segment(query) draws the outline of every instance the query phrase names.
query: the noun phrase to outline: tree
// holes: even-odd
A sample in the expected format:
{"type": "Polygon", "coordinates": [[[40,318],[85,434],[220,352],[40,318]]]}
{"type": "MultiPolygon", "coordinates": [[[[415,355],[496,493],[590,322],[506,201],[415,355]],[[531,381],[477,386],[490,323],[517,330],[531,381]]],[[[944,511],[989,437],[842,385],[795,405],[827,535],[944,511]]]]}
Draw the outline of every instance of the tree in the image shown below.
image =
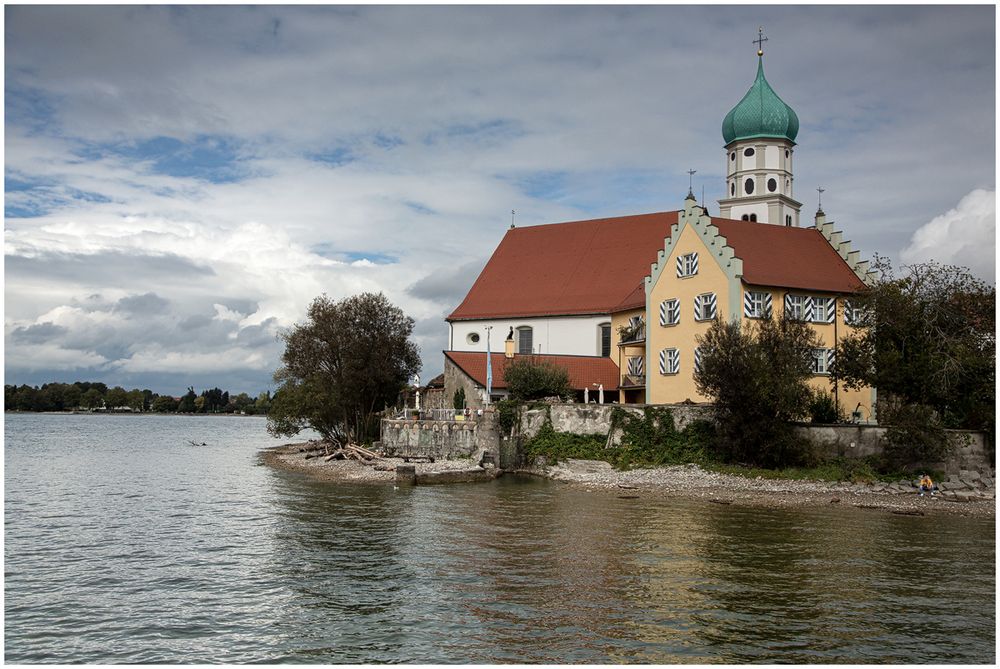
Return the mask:
{"type": "Polygon", "coordinates": [[[564,398],[569,397],[573,392],[570,386],[568,373],[566,369],[546,361],[540,361],[530,356],[517,357],[504,368],[504,378],[512,398],[518,400],[529,400],[557,396],[564,398]]]}
{"type": "Polygon", "coordinates": [[[151,405],[151,410],[155,412],[170,413],[177,411],[178,401],[170,396],[158,396],[153,401],[151,405]]]}
{"type": "Polygon", "coordinates": [[[181,397],[177,408],[177,412],[184,413],[194,413],[196,410],[195,400],[198,399],[193,387],[189,387],[187,393],[181,397]]]}
{"type": "Polygon", "coordinates": [[[789,424],[808,415],[811,393],[807,382],[811,375],[810,361],[813,349],[819,346],[818,336],[806,325],[797,321],[764,319],[755,323],[715,321],[705,335],[697,337],[701,352],[701,367],[695,370],[694,378],[699,393],[714,400],[719,426],[718,454],[724,461],[779,467],[801,462],[805,455],[789,424]]]}
{"type": "Polygon", "coordinates": [[[966,269],[932,262],[906,266],[904,276],[896,278],[888,261],[878,257],[876,264],[879,277],[866,292],[852,299],[852,307],[857,307],[860,328],[839,345],[833,371],[850,387],[875,386],[880,398],[880,422],[893,422],[895,408],[922,406],[935,413],[945,427],[992,430],[995,423],[995,288],[971,276],[966,269]]]}
{"type": "Polygon", "coordinates": [[[145,404],[145,398],[142,391],[138,389],[133,389],[127,393],[127,398],[126,405],[135,411],[139,412],[143,411],[145,404]]]}
{"type": "Polygon", "coordinates": [[[109,389],[105,395],[105,403],[108,410],[113,410],[127,405],[127,392],[121,386],[116,386],[116,387],[109,389]]]}
{"type": "Polygon", "coordinates": [[[103,396],[99,389],[95,387],[91,387],[84,392],[82,396],[81,403],[83,407],[93,410],[102,406],[104,402],[103,396]]]}
{"type": "Polygon", "coordinates": [[[296,325],[280,336],[286,347],[282,357],[283,366],[275,373],[275,380],[280,386],[273,399],[268,416],[268,431],[275,436],[290,436],[309,426],[329,440],[369,442],[378,436],[378,411],[395,401],[399,393],[421,368],[417,346],[409,341],[414,322],[382,294],[364,293],[336,302],[324,295],[315,299],[309,307],[307,323],[296,325]]]}
{"type": "Polygon", "coordinates": [[[897,278],[886,258],[876,258],[877,279],[866,291],[851,301],[857,311],[859,328],[839,344],[833,371],[850,387],[875,386],[878,390],[878,422],[889,426],[884,442],[884,466],[891,469],[917,467],[943,460],[953,448],[945,428],[961,428],[983,430],[992,437],[995,426],[995,288],[970,275],[966,269],[932,262],[904,266],[904,275],[897,278]]]}

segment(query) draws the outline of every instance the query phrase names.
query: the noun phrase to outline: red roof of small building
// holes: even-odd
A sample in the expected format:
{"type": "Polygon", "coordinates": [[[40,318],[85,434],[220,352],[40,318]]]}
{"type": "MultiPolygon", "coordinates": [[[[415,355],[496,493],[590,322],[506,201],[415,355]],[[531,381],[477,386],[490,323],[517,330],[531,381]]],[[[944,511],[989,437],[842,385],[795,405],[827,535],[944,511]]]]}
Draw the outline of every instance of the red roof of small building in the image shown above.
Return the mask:
{"type": "Polygon", "coordinates": [[[748,284],[800,289],[821,292],[853,293],[863,288],[863,283],[846,262],[815,227],[799,228],[752,222],[713,218],[712,222],[734,250],[735,256],[743,260],[743,281],[748,284]]]}
{"type": "MultiPolygon", "coordinates": [[[[617,388],[620,380],[618,367],[610,358],[593,356],[549,355],[517,355],[514,359],[529,357],[536,361],[551,363],[567,369],[571,387],[578,390],[595,387],[591,384],[602,384],[607,391],[617,388]]],[[[486,353],[480,352],[444,351],[445,356],[481,386],[486,387],[486,353]]],[[[492,387],[496,389],[507,388],[503,372],[511,360],[502,353],[492,353],[491,360],[493,378],[492,387]]]]}
{"type": "MultiPolygon", "coordinates": [[[[645,306],[644,280],[678,217],[676,211],[509,229],[462,303],[448,316],[447,320],[467,320],[491,318],[595,314],[606,314],[645,306]]],[[[743,264],[745,282],[749,284],[827,292],[851,293],[863,288],[863,283],[817,229],[788,227],[763,223],[711,218],[743,264]]]]}
{"type": "Polygon", "coordinates": [[[449,316],[447,320],[461,320],[497,317],[602,314],[608,314],[641,283],[670,234],[670,226],[678,220],[676,211],[509,229],[464,300],[449,316]]]}

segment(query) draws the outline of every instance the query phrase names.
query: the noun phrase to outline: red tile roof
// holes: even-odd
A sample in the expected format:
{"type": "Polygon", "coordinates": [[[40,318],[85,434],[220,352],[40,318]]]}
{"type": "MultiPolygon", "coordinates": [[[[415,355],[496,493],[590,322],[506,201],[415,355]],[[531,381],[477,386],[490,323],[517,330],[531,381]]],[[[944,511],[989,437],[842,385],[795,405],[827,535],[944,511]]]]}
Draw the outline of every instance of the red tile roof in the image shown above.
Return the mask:
{"type": "MultiPolygon", "coordinates": [[[[563,367],[568,370],[571,386],[575,389],[580,390],[586,387],[593,388],[592,383],[603,384],[606,390],[612,390],[618,387],[620,379],[618,366],[609,358],[592,356],[548,355],[531,355],[531,359],[550,363],[563,367]]],[[[444,355],[481,386],[486,387],[486,353],[480,352],[444,351],[444,355]]],[[[493,377],[492,387],[496,389],[506,388],[504,377],[504,370],[511,359],[506,358],[503,353],[492,353],[491,358],[493,377]]],[[[515,359],[529,356],[517,355],[515,359]]]]}
{"type": "Polygon", "coordinates": [[[509,229],[462,303],[448,316],[448,320],[522,316],[597,314],[609,313],[640,284],[670,233],[670,226],[677,221],[677,212],[657,213],[509,229]]]}
{"type": "Polygon", "coordinates": [[[712,218],[712,222],[734,250],[736,256],[743,260],[744,282],[755,285],[802,289],[823,292],[853,293],[861,289],[864,285],[844,260],[816,228],[797,228],[761,223],[712,218]]]}
{"type": "MultiPolygon", "coordinates": [[[[447,320],[612,313],[645,306],[644,280],[670,232],[670,226],[678,221],[678,211],[509,229],[462,303],[448,316],[447,320]]],[[[711,220],[743,263],[746,284],[843,293],[856,292],[864,285],[818,230],[716,218],[711,220]]]]}

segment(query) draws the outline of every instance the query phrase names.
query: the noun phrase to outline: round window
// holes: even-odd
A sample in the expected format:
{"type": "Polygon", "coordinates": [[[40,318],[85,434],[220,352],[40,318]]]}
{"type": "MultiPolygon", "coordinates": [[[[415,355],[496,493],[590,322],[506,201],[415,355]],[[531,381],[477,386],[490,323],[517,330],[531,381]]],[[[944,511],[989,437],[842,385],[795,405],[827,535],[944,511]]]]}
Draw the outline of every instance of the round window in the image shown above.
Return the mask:
{"type": "Polygon", "coordinates": [[[735,194],[735,183],[731,183],[731,196],[734,196],[735,194]]]}
{"type": "Polygon", "coordinates": [[[754,149],[752,148],[746,148],[742,154],[746,157],[752,157],[755,153],[754,149]]]}
{"type": "Polygon", "coordinates": [[[747,178],[744,185],[746,194],[752,194],[754,191],[754,180],[751,178],[747,178]]]}
{"type": "Polygon", "coordinates": [[[480,336],[477,332],[472,332],[467,335],[467,340],[469,344],[477,344],[480,340],[480,336]]]}
{"type": "Polygon", "coordinates": [[[736,155],[735,151],[734,153],[733,151],[730,156],[731,161],[735,161],[736,155]]]}
{"type": "Polygon", "coordinates": [[[767,187],[769,192],[775,192],[777,188],[777,183],[775,179],[774,178],[770,178],[767,183],[767,187]]]}

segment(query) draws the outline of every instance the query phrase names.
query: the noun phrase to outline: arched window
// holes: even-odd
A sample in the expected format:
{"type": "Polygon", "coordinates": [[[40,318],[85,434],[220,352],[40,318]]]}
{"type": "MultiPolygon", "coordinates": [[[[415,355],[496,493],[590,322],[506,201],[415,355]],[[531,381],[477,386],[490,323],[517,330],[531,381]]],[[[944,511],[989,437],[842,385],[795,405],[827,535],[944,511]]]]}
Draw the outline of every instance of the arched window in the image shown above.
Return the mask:
{"type": "Polygon", "coordinates": [[[750,220],[748,215],[747,214],[743,214],[741,218],[741,220],[745,221],[749,221],[750,220]]]}
{"type": "Polygon", "coordinates": [[[611,332],[611,323],[602,323],[598,325],[598,345],[600,357],[609,357],[611,353],[611,345],[612,341],[611,332]]]}
{"type": "Polygon", "coordinates": [[[531,354],[533,351],[533,329],[529,326],[522,326],[517,328],[518,354],[531,354]]]}
{"type": "Polygon", "coordinates": [[[750,214],[749,219],[750,222],[757,222],[757,215],[755,214],[750,214]]]}

